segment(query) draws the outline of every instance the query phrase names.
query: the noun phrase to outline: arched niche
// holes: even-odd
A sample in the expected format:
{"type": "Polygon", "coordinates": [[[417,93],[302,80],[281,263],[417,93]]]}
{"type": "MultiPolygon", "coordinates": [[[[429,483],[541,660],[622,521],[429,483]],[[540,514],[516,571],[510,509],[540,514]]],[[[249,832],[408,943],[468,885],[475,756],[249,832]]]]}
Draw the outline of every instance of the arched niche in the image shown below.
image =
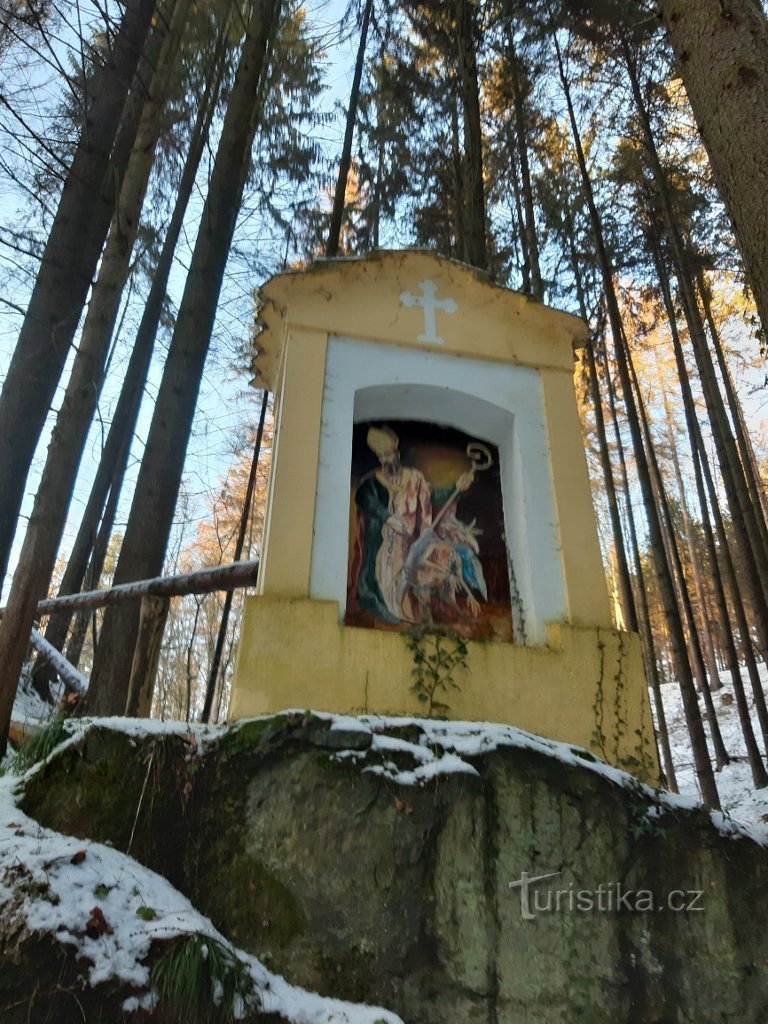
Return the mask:
{"type": "Polygon", "coordinates": [[[351,338],[335,337],[329,339],[323,400],[309,597],[337,601],[342,622],[346,608],[350,518],[350,478],[353,425],[360,422],[409,420],[452,427],[498,447],[512,609],[516,640],[539,645],[546,641],[546,623],[566,619],[566,604],[552,486],[546,426],[539,373],[533,368],[464,359],[439,353],[408,350],[386,345],[374,346],[351,338]]]}

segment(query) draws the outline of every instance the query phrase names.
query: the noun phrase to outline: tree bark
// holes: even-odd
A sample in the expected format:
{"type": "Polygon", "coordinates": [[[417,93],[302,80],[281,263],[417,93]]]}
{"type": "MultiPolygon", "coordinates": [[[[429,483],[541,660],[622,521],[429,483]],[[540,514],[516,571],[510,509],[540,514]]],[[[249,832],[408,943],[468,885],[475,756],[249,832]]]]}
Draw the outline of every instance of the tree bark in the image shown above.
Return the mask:
{"type": "MultiPolygon", "coordinates": [[[[116,406],[91,490],[58,592],[59,596],[78,593],[88,576],[90,587],[96,587],[100,578],[141,402],[141,398],[150,364],[175,251],[218,99],[227,41],[223,31],[215,57],[214,71],[205,88],[191,135],[189,146],[173,209],[116,406]]],[[[46,640],[58,649],[63,650],[72,613],[63,611],[51,615],[45,635],[46,640]]],[[[89,616],[87,611],[77,613],[77,627],[67,652],[68,659],[77,666],[89,616]]],[[[47,664],[35,669],[36,686],[44,691],[53,675],[47,664]]]]}
{"type": "MultiPolygon", "coordinates": [[[[137,235],[141,210],[161,128],[161,117],[189,0],[168,0],[164,14],[173,16],[147,94],[96,280],[92,290],[72,369],[37,492],[33,515],[26,534],[19,567],[26,577],[24,581],[15,580],[14,585],[30,586],[40,595],[47,591],[55,564],[55,550],[60,542],[83,449],[104,381],[109,349],[117,317],[122,290],[129,273],[130,258],[137,235]]],[[[44,676],[36,673],[33,681],[38,692],[45,698],[47,686],[44,676]]],[[[52,672],[52,665],[48,663],[46,676],[52,672]]]]}
{"type": "Polygon", "coordinates": [[[689,562],[700,613],[695,623],[700,633],[703,652],[707,666],[710,690],[719,690],[721,686],[713,639],[708,619],[703,570],[687,504],[684,484],[673,420],[669,399],[666,389],[662,383],[661,389],[665,416],[667,437],[678,493],[689,562]]]}
{"type": "Polygon", "coordinates": [[[460,141],[458,103],[454,78],[451,82],[450,108],[451,128],[451,151],[452,195],[454,214],[452,219],[449,204],[446,217],[449,227],[447,232],[450,238],[450,222],[453,218],[453,238],[450,242],[450,255],[458,259],[466,260],[468,249],[468,236],[467,211],[465,201],[465,170],[460,141]]]}
{"type": "Polygon", "coordinates": [[[717,716],[706,671],[700,638],[697,628],[677,537],[666,493],[666,489],[653,442],[648,415],[637,378],[631,353],[627,346],[626,359],[631,381],[635,391],[635,405],[639,412],[641,430],[645,441],[651,486],[655,494],[670,572],[682,621],[687,631],[691,665],[707,710],[709,728],[718,771],[730,762],[730,757],[724,743],[717,716]]]}
{"type": "Polygon", "coordinates": [[[351,162],[352,146],[358,106],[360,89],[368,31],[373,4],[373,0],[366,0],[363,16],[358,50],[347,112],[345,133],[336,184],[325,256],[332,257],[338,256],[340,238],[347,186],[351,162]]]}
{"type": "Polygon", "coordinates": [[[170,606],[170,599],[151,596],[145,596],[140,602],[139,621],[136,645],[132,661],[125,711],[127,717],[148,717],[151,709],[152,692],[160,656],[163,634],[170,606]]]}
{"type": "Polygon", "coordinates": [[[710,421],[716,451],[747,584],[757,622],[763,656],[768,655],[768,553],[756,510],[751,500],[735,440],[726,413],[693,284],[694,276],[675,212],[666,174],[659,158],[647,109],[640,87],[634,58],[626,37],[622,36],[622,47],[631,87],[643,131],[645,146],[659,194],[679,292],[710,421]]]}
{"type": "MultiPolygon", "coordinates": [[[[256,5],[247,28],[240,62],[228,105],[201,222],[158,395],[115,576],[115,584],[161,573],[176,502],[201,378],[208,349],[223,276],[250,162],[251,150],[261,110],[258,100],[260,83],[278,16],[280,0],[262,0],[256,5]]],[[[93,669],[88,703],[91,714],[119,713],[125,705],[131,658],[139,622],[135,608],[110,609],[105,615],[93,669]]]]}
{"type": "Polygon", "coordinates": [[[513,106],[522,191],[525,216],[523,222],[525,237],[525,250],[528,256],[530,292],[538,301],[543,302],[544,294],[541,272],[530,166],[528,154],[528,139],[524,98],[522,94],[522,83],[518,58],[511,27],[507,34],[508,59],[511,73],[513,89],[513,106]]]}
{"type": "Polygon", "coordinates": [[[674,792],[679,792],[666,719],[666,714],[663,701],[658,657],[652,628],[648,592],[641,556],[630,492],[626,461],[617,410],[615,391],[611,377],[606,346],[603,344],[603,370],[618,455],[621,485],[623,489],[630,546],[637,583],[637,599],[636,607],[645,671],[648,678],[656,712],[656,737],[661,751],[663,768],[667,787],[674,792]]]}
{"type": "MultiPolygon", "coordinates": [[[[137,69],[157,0],[128,0],[115,46],[106,63],[94,74],[84,128],[67,176],[11,362],[0,395],[0,581],[4,578],[29,471],[82,311],[110,223],[119,185],[137,129],[138,116],[123,116],[128,91],[133,79],[133,93],[143,91],[137,69]]],[[[148,47],[156,52],[167,22],[160,18],[148,47]]],[[[6,733],[2,706],[9,698],[9,693],[0,692],[0,746],[6,733]]]]}
{"type": "MultiPolygon", "coordinates": [[[[706,473],[717,526],[718,537],[727,575],[735,583],[731,558],[701,433],[696,414],[691,387],[679,334],[667,276],[658,249],[654,253],[664,303],[668,316],[683,400],[686,422],[693,461],[697,493],[708,552],[712,567],[712,579],[715,601],[722,624],[738,712],[754,784],[759,788],[768,785],[768,776],[755,737],[729,617],[723,582],[719,569],[717,550],[709,516],[704,479],[706,473]]],[[[744,638],[751,655],[749,633],[740,595],[734,590],[734,604],[738,628],[746,631],[744,638]]],[[[768,725],[768,712],[763,699],[756,703],[759,719],[764,726],[768,725]]],[[[763,742],[768,744],[768,732],[763,731],[763,742]]],[[[762,689],[758,681],[758,687],[762,699],[762,689]]]]}
{"type": "Polygon", "coordinates": [[[765,487],[761,481],[750,437],[744,421],[743,409],[737,394],[726,358],[720,334],[715,321],[712,309],[712,296],[703,271],[700,267],[697,276],[697,284],[707,324],[717,359],[738,447],[750,497],[763,538],[766,549],[768,549],[768,534],[765,487]]]}
{"type": "MultiPolygon", "coordinates": [[[[251,464],[233,557],[233,561],[237,562],[241,559],[249,520],[264,431],[269,393],[264,391],[251,464]]],[[[225,643],[233,595],[233,590],[227,590],[215,647],[210,668],[201,720],[204,724],[209,722],[225,643]]]]}
{"type": "Polygon", "coordinates": [[[476,21],[477,13],[476,0],[456,0],[456,14],[459,76],[463,115],[464,166],[464,207],[466,211],[465,226],[466,230],[464,260],[479,269],[487,269],[486,218],[479,88],[476,45],[476,21]]]}
{"type": "Polygon", "coordinates": [[[609,317],[614,338],[617,364],[637,465],[638,474],[648,517],[649,537],[664,607],[665,618],[669,631],[676,673],[681,692],[692,745],[696,773],[703,799],[712,806],[719,808],[720,804],[690,666],[687,656],[684,634],[662,538],[661,524],[653,493],[627,361],[621,316],[613,285],[613,271],[604,242],[601,219],[596,204],[557,36],[553,40],[575,148],[604,286],[609,317]]]}
{"type": "MultiPolygon", "coordinates": [[[[631,582],[625,542],[621,522],[621,516],[608,443],[595,352],[595,342],[593,334],[585,346],[588,376],[598,442],[599,456],[609,510],[615,549],[622,610],[626,627],[630,632],[638,632],[638,619],[631,582]]],[[[576,254],[574,240],[574,225],[569,212],[565,216],[568,235],[568,243],[581,316],[586,323],[589,319],[579,263],[576,254]]]]}
{"type": "Polygon", "coordinates": [[[750,0],[659,0],[658,6],[710,161],[717,186],[732,222],[762,324],[764,341],[768,327],[768,204],[768,191],[765,186],[768,148],[768,20],[758,1],[750,0]]]}

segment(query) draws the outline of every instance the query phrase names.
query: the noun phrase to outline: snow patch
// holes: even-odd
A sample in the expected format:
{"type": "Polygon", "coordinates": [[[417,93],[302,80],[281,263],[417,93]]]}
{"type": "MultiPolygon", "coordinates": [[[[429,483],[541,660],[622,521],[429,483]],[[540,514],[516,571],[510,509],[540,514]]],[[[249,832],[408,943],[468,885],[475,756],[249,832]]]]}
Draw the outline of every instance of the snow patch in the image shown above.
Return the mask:
{"type": "MultiPolygon", "coordinates": [[[[0,777],[0,913],[23,921],[30,931],[48,933],[74,949],[92,986],[114,979],[138,990],[123,1003],[127,1013],[152,1005],[156,996],[149,990],[150,974],[145,961],[154,942],[201,934],[220,944],[245,966],[252,981],[254,994],[265,1011],[278,1013],[296,1024],[373,1024],[380,1021],[402,1024],[401,1018],[387,1010],[323,997],[292,985],[266,969],[260,961],[232,945],[166,879],[119,852],[104,845],[65,836],[41,826],[17,807],[16,793],[24,781],[8,776],[0,777]],[[151,921],[139,914],[140,907],[155,911],[151,921]]],[[[148,732],[180,732],[182,722],[168,729],[151,728],[148,732]]],[[[77,740],[80,730],[65,743],[77,740]]]]}

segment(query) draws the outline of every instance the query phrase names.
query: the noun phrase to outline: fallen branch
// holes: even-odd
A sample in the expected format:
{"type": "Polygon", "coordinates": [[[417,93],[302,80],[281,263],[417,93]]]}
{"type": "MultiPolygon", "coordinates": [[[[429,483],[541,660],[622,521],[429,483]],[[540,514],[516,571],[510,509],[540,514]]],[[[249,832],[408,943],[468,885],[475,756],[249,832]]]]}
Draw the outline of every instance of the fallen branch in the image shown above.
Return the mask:
{"type": "MultiPolygon", "coordinates": [[[[146,595],[162,597],[171,597],[231,590],[252,585],[256,582],[259,564],[257,560],[238,562],[205,570],[173,576],[160,577],[123,584],[107,589],[84,592],[40,601],[37,606],[38,615],[45,615],[62,608],[97,608],[138,600],[146,595]]],[[[0,609],[1,616],[5,609],[0,609]]]]}
{"type": "Polygon", "coordinates": [[[49,662],[69,690],[81,695],[87,691],[88,682],[66,658],[59,651],[33,628],[30,638],[30,644],[45,661],[49,662]]]}

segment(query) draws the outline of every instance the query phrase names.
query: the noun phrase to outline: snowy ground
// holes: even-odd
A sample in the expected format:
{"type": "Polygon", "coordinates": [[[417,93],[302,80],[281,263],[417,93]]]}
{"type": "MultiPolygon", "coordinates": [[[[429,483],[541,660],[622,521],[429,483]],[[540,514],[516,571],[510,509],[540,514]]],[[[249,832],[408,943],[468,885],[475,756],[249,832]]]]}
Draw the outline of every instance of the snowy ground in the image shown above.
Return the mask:
{"type": "MultiPolygon", "coordinates": [[[[17,807],[17,793],[24,780],[8,772],[0,778],[0,913],[8,926],[22,921],[31,932],[51,933],[63,944],[71,947],[82,965],[82,975],[92,987],[114,979],[134,992],[123,1001],[125,1013],[152,1007],[156,1000],[146,960],[153,944],[199,937],[242,968],[242,983],[236,994],[233,1009],[237,1019],[258,1010],[278,1014],[294,1024],[403,1024],[402,1019],[388,1010],[327,998],[291,985],[252,956],[235,947],[164,878],[109,846],[59,834],[28,817],[17,807]]],[[[185,723],[152,723],[150,729],[135,720],[104,720],[124,725],[127,732],[191,732],[185,723]]],[[[38,710],[35,699],[23,694],[20,704],[28,713],[38,710]]],[[[73,733],[58,750],[77,740],[86,723],[74,723],[73,733]]],[[[195,728],[199,743],[204,743],[206,735],[221,729],[195,728]]],[[[41,769],[40,763],[29,770],[28,776],[41,769]]]]}
{"type": "MultiPolygon", "coordinates": [[[[750,825],[768,827],[768,789],[755,791],[745,749],[730,673],[722,673],[723,688],[712,694],[719,725],[727,751],[734,760],[715,775],[723,809],[735,820],[750,825]]],[[[691,748],[683,710],[681,693],[677,684],[669,683],[661,687],[679,789],[682,794],[701,798],[695,777],[691,748]]],[[[753,726],[759,749],[764,750],[758,721],[754,709],[748,681],[744,672],[753,726]]],[[[764,690],[768,693],[768,671],[765,666],[760,666],[764,690]]],[[[709,740],[708,728],[705,721],[705,728],[709,740]]]]}

